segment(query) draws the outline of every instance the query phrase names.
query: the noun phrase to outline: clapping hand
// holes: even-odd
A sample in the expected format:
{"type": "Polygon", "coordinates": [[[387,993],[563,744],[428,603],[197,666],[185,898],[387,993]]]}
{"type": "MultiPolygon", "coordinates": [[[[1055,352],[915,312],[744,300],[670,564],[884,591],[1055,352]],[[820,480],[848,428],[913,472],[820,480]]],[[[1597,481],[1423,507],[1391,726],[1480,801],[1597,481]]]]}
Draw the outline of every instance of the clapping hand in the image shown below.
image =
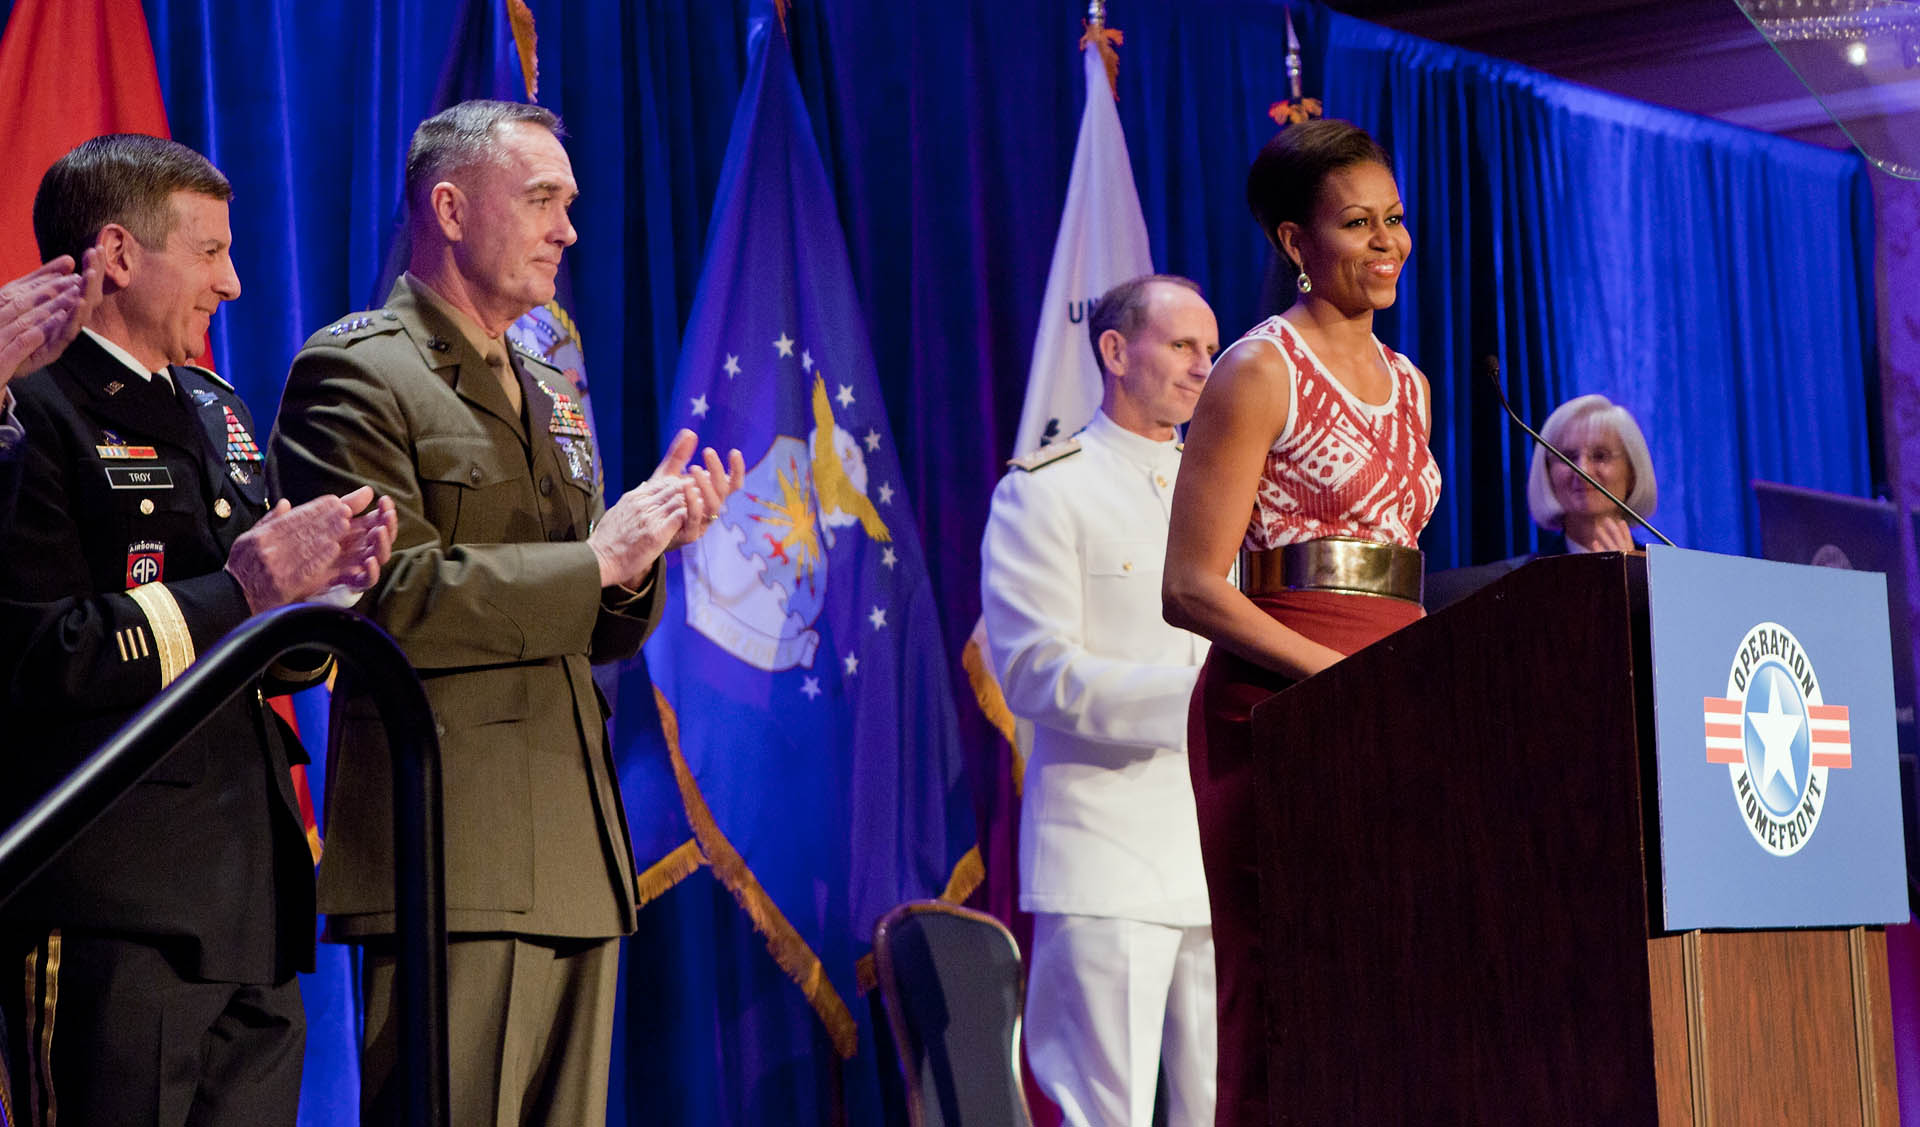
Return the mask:
{"type": "Polygon", "coordinates": [[[679,479],[654,477],[626,493],[598,520],[587,542],[599,559],[601,586],[636,585],[684,527],[688,502],[679,479]]]}
{"type": "Polygon", "coordinates": [[[1632,526],[1622,517],[1615,515],[1597,517],[1592,524],[1592,542],[1588,547],[1595,552],[1628,552],[1636,549],[1632,534],[1632,526]]]}
{"type": "Polygon", "coordinates": [[[744,485],[744,460],[738,448],[731,450],[724,466],[717,451],[709,446],[703,453],[703,464],[688,466],[699,441],[693,430],[683,429],[677,433],[651,480],[681,479],[686,503],[686,521],[669,546],[679,548],[691,543],[704,534],[723,509],[726,499],[744,485]]]}
{"type": "Polygon", "coordinates": [[[343,497],[326,494],[297,507],[283,499],[233,544],[226,567],[239,583],[254,614],[317,596],[338,585],[362,590],[372,585],[389,556],[398,522],[392,500],[384,497],[375,506],[373,489],[365,486],[343,497]]]}
{"type": "Polygon", "coordinates": [[[744,461],[738,449],[731,451],[726,467],[712,447],[704,451],[704,465],[689,465],[698,443],[694,431],[684,429],[678,432],[652,476],[619,499],[602,517],[587,541],[600,560],[601,585],[637,585],[663,552],[691,543],[704,533],[719,514],[727,498],[744,483],[744,461]]]}
{"type": "MultiPolygon", "coordinates": [[[[378,581],[381,570],[390,557],[397,530],[397,511],[391,496],[381,496],[376,504],[366,508],[351,519],[347,537],[341,541],[341,554],[336,568],[335,583],[357,592],[369,589],[378,581]]],[[[371,494],[371,488],[364,487],[342,500],[353,510],[361,493],[371,494]]]]}
{"type": "Polygon", "coordinates": [[[75,338],[101,299],[102,279],[97,250],[87,250],[80,274],[71,273],[75,264],[69,256],[60,256],[19,279],[0,285],[0,389],[18,374],[34,371],[52,362],[75,338]]]}

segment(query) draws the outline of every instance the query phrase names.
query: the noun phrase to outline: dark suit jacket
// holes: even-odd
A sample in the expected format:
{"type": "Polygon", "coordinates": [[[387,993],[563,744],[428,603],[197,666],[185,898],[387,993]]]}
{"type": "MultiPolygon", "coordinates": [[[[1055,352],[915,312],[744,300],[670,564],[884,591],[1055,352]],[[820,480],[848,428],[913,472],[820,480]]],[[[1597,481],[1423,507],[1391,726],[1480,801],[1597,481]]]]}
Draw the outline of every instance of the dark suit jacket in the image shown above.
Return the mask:
{"type": "MultiPolygon", "coordinates": [[[[1564,535],[1556,531],[1546,530],[1540,534],[1540,551],[1482,564],[1440,571],[1426,576],[1422,600],[1427,613],[1433,613],[1478,591],[1537,558],[1567,554],[1567,544],[1564,535]]],[[[1634,543],[1636,551],[1645,548],[1637,539],[1634,543]]]]}
{"type": "Polygon", "coordinates": [[[1434,613],[1466,597],[1498,580],[1537,557],[1533,553],[1485,563],[1435,572],[1425,576],[1422,595],[1422,603],[1427,613],[1434,613]]]}
{"type": "MultiPolygon", "coordinates": [[[[27,436],[14,519],[0,527],[0,684],[5,686],[6,731],[0,757],[0,815],[9,822],[114,732],[188,663],[249,615],[244,595],[224,567],[231,544],[266,510],[263,466],[245,447],[253,427],[245,405],[227,384],[196,368],[171,368],[185,401],[145,382],[84,334],[48,369],[12,384],[27,436]]],[[[304,757],[255,689],[225,706],[6,907],[8,923],[111,930],[147,936],[176,952],[182,972],[220,981],[274,982],[312,964],[313,866],[288,774],[289,756],[304,757]]]]}
{"type": "MultiPolygon", "coordinates": [[[[448,925],[455,931],[586,937],[622,935],[633,928],[636,901],[631,847],[605,731],[607,708],[590,675],[590,663],[631,657],[658,615],[657,588],[627,607],[602,598],[596,556],[583,541],[603,508],[588,447],[566,409],[574,390],[564,373],[521,355],[524,416],[513,411],[500,382],[448,316],[416,294],[403,277],[381,310],[354,315],[314,335],[293,362],[271,447],[291,499],[371,485],[396,501],[400,523],[392,560],[360,607],[397,639],[423,679],[441,733],[448,925]]],[[[392,929],[391,785],[387,742],[369,699],[344,678],[335,697],[320,898],[332,938],[388,934],[392,929]]]]}

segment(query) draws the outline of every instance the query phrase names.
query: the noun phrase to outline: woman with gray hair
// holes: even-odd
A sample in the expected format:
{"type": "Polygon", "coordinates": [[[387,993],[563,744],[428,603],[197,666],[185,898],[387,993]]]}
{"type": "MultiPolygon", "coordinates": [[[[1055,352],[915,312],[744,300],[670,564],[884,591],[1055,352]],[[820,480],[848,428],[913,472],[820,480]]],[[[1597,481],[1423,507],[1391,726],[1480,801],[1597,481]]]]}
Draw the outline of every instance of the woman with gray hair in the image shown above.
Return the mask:
{"type": "MultiPolygon", "coordinates": [[[[1540,429],[1542,436],[1564,452],[1605,487],[1644,516],[1653,512],[1657,498],[1655,476],[1644,435],[1632,415],[1600,394],[1576,396],[1555,410],[1540,429]]],[[[1536,443],[1527,487],[1531,519],[1550,535],[1543,536],[1537,556],[1598,551],[1629,551],[1638,548],[1632,522],[1615,505],[1536,443]]],[[[1537,558],[1532,552],[1482,564],[1428,573],[1421,598],[1429,614],[1452,604],[1537,558]]]]}
{"type": "MultiPolygon", "coordinates": [[[[1542,436],[1638,513],[1651,514],[1657,502],[1656,482],[1647,443],[1631,413],[1597,393],[1575,397],[1554,410],[1542,428],[1542,436]]],[[[1563,533],[1566,552],[1625,551],[1636,549],[1632,522],[1614,504],[1563,463],[1535,445],[1528,484],[1529,509],[1534,522],[1543,529],[1563,533]]],[[[1543,544],[1541,554],[1555,554],[1553,548],[1543,544]]]]}

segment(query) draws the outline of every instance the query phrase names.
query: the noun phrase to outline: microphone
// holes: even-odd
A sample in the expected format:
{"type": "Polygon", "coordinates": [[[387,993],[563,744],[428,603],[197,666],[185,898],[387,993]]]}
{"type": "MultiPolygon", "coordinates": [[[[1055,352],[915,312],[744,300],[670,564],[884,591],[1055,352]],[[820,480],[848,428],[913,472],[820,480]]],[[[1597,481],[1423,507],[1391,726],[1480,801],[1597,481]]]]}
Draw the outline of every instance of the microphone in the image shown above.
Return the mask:
{"type": "Polygon", "coordinates": [[[1485,359],[1485,371],[1502,408],[1513,423],[1547,451],[1581,477],[1584,481],[1602,494],[1623,513],[1668,546],[1677,547],[1675,543],[1651,524],[1647,519],[1603,486],[1575,463],[1573,459],[1542,437],[1515,412],[1505,395],[1500,373],[1500,362],[1497,355],[1489,354],[1485,359]]]}

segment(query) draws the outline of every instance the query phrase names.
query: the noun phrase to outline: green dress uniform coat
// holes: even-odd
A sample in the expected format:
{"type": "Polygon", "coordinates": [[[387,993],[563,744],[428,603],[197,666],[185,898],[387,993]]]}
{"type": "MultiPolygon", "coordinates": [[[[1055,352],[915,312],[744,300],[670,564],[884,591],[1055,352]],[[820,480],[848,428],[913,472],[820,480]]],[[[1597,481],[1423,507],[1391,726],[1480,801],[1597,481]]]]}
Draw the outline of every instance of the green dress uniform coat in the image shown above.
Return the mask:
{"type": "MultiPolygon", "coordinates": [[[[632,931],[636,904],[632,853],[606,734],[607,706],[590,675],[590,664],[632,657],[658,617],[657,568],[639,597],[600,585],[597,557],[584,541],[603,509],[590,443],[571,383],[563,373],[527,355],[513,354],[526,413],[514,412],[499,379],[445,310],[403,277],[380,310],[353,316],[314,335],[294,360],[270,447],[287,494],[294,502],[369,485],[397,503],[398,530],[391,561],[359,607],[397,640],[425,683],[441,744],[448,920],[450,931],[557,937],[614,937],[632,931]]],[[[392,933],[391,756],[371,699],[343,673],[334,698],[319,898],[331,938],[344,940],[392,933]]]]}

